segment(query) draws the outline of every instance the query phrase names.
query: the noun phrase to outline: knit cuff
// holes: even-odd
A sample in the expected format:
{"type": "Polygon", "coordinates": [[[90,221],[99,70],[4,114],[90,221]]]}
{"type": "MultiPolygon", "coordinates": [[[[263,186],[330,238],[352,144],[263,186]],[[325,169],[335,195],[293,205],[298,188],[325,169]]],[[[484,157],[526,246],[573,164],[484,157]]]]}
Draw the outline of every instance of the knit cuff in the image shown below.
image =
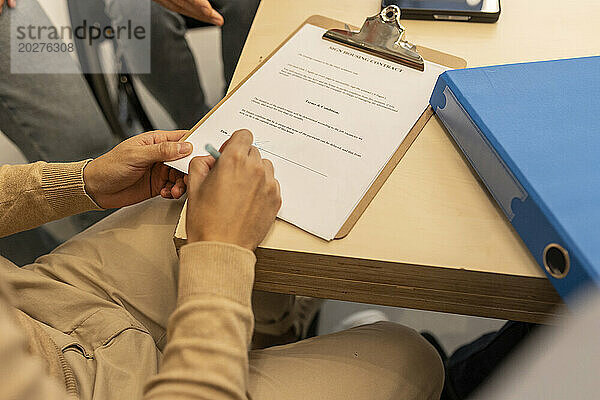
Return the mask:
{"type": "Polygon", "coordinates": [[[85,160],[85,161],[69,163],[46,163],[42,169],[42,187],[44,195],[46,199],[58,217],[63,217],[93,210],[103,210],[85,192],[83,176],[83,169],[92,160],[85,160]]]}
{"type": "Polygon", "coordinates": [[[251,296],[254,280],[254,270],[256,258],[253,252],[235,245],[216,242],[196,242],[182,247],[180,251],[180,265],[178,303],[180,304],[192,296],[210,294],[227,298],[246,306],[251,306],[251,296]]]}

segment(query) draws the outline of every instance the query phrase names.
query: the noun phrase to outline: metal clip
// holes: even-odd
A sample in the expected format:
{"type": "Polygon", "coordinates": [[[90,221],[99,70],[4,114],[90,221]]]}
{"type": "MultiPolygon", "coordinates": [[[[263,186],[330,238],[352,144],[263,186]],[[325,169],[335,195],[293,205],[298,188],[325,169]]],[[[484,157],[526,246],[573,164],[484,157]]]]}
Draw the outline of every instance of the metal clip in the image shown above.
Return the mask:
{"type": "Polygon", "coordinates": [[[416,46],[404,40],[405,29],[400,23],[401,10],[396,6],[392,5],[386,7],[379,13],[374,16],[367,18],[359,32],[355,32],[350,30],[334,29],[328,30],[323,36],[324,39],[336,42],[353,47],[388,60],[393,61],[424,72],[424,60],[416,50],[416,46]]]}

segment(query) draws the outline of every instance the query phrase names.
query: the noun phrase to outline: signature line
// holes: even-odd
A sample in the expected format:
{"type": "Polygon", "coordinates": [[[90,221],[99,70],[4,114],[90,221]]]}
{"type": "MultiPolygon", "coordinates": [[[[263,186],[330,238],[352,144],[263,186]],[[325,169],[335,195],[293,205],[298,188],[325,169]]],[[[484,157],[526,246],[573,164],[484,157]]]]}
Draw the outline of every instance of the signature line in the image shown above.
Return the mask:
{"type": "Polygon", "coordinates": [[[294,164],[326,178],[328,176],[324,174],[311,168],[291,160],[272,152],[264,149],[260,147],[256,147],[260,150],[275,156],[288,162],[294,164]]]}
{"type": "MultiPolygon", "coordinates": [[[[326,178],[328,178],[328,176],[307,166],[286,158],[282,156],[267,150],[258,146],[258,144],[265,144],[269,142],[270,141],[255,141],[253,144],[255,147],[262,151],[275,156],[283,160],[303,168],[317,174],[326,178]]],[[[232,136],[228,133],[221,130],[221,133],[228,137],[232,136]]]]}

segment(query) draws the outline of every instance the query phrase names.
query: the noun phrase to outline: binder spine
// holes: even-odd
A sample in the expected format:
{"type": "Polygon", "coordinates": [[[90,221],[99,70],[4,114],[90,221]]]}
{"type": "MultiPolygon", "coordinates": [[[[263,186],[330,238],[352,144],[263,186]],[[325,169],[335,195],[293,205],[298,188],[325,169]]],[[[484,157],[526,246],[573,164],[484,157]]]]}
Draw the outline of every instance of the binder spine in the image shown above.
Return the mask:
{"type": "Polygon", "coordinates": [[[443,124],[483,182],[551,282],[562,297],[567,298],[585,283],[593,279],[588,272],[592,270],[585,267],[585,260],[581,260],[574,246],[565,233],[561,233],[551,218],[542,211],[537,196],[518,180],[497,152],[486,135],[460,103],[448,83],[446,72],[439,77],[430,100],[431,105],[443,124]]]}

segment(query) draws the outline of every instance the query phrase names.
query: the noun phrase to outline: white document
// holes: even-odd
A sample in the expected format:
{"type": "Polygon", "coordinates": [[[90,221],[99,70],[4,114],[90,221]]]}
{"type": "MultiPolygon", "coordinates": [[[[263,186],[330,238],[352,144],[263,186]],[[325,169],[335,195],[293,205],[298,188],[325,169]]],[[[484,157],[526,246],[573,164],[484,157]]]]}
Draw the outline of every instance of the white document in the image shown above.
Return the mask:
{"type": "Polygon", "coordinates": [[[194,153],[187,158],[168,164],[186,173],[192,156],[207,155],[205,144],[210,143],[218,149],[237,129],[248,129],[254,134],[256,147],[260,150],[262,157],[273,161],[276,177],[280,182],[283,204],[278,217],[326,240],[333,239],[428,105],[428,101],[438,76],[448,68],[427,61],[423,72],[321,39],[326,30],[312,25],[305,25],[260,69],[204,122],[193,133],[188,139],[194,146],[194,153]]]}

